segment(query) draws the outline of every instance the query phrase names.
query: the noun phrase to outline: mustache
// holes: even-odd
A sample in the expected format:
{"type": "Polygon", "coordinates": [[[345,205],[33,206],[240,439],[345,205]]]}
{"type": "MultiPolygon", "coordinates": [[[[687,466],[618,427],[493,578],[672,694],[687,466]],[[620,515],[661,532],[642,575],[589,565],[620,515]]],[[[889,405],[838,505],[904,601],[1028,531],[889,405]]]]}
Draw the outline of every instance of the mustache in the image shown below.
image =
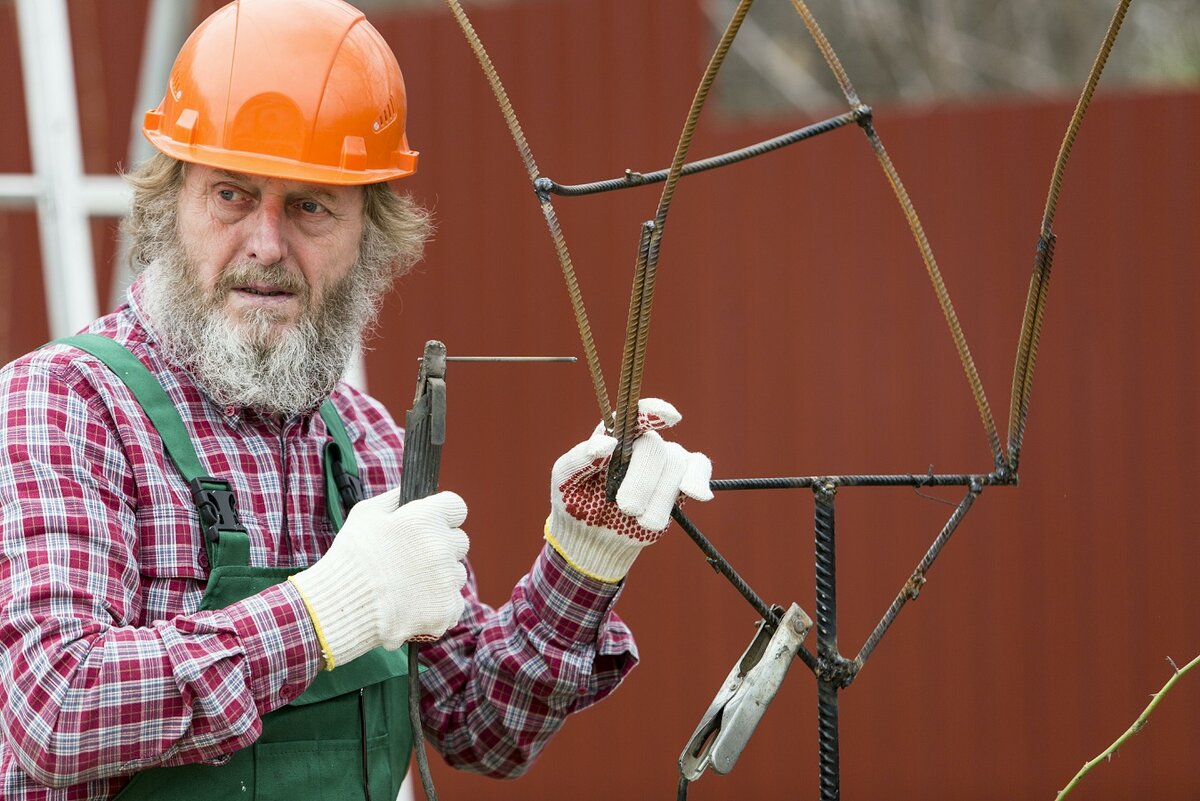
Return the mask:
{"type": "Polygon", "coordinates": [[[310,293],[310,287],[303,277],[291,272],[278,263],[265,265],[249,262],[239,262],[227,266],[218,277],[214,287],[217,297],[222,297],[230,291],[254,283],[267,283],[283,291],[291,293],[306,301],[310,293]]]}

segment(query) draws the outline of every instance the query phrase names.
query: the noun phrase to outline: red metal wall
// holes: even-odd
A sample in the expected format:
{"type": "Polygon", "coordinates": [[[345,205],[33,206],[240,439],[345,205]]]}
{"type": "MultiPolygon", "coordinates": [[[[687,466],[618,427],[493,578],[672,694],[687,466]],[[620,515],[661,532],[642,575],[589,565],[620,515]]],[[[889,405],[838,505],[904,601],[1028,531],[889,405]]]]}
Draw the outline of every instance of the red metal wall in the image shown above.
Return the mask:
{"type": "MultiPolygon", "coordinates": [[[[1200,652],[1195,489],[1199,353],[1193,311],[1200,293],[1195,244],[1200,168],[1192,135],[1200,121],[1200,92],[1113,95],[1100,92],[1073,153],[1056,226],[1059,242],[1018,487],[989,487],[841,703],[843,798],[1047,798],[1130,724],[1172,669],[1200,652]]],[[[712,456],[717,477],[887,472],[988,472],[992,461],[971,395],[908,230],[861,134],[847,129],[731,169],[696,176],[681,183],[664,239],[644,393],[673,399],[686,415],[678,438],[712,456]]],[[[546,229],[491,94],[448,13],[379,21],[407,72],[413,146],[422,151],[421,172],[406,187],[435,209],[440,226],[426,262],[390,297],[369,363],[370,386],[399,417],[410,402],[415,359],[425,338],[443,338],[453,354],[582,354],[546,229]]],[[[543,173],[566,184],[666,166],[711,43],[692,3],[530,3],[471,11],[508,88],[543,173]]],[[[1005,428],[1013,358],[1048,178],[1074,99],[915,109],[876,107],[876,124],[920,211],[1001,429],[1005,428]]],[[[752,633],[755,614],[676,529],[637,563],[617,609],[638,632],[643,662],[616,696],[572,721],[526,778],[501,784],[435,766],[444,799],[675,797],[675,758],[752,633]]],[[[582,366],[453,366],[443,485],[465,495],[484,599],[499,604],[539,547],[550,463],[597,419],[586,369],[582,366]]],[[[958,492],[844,488],[837,497],[841,645],[852,656],[948,517],[958,492]]],[[[796,492],[725,494],[688,512],[763,597],[813,610],[812,497],[796,492]]],[[[653,215],[659,189],[557,201],[610,385],[614,389],[639,222],[653,215]]],[[[733,774],[693,784],[691,799],[817,797],[814,681],[798,662],[733,774]]],[[[1188,677],[1156,712],[1148,727],[1076,792],[1080,799],[1200,797],[1194,733],[1200,726],[1200,680],[1188,677]]],[[[88,130],[89,168],[101,172],[122,157],[138,49],[140,2],[72,2],[73,15],[93,6],[93,22],[75,28],[112,115],[88,130]]],[[[29,214],[0,214],[0,358],[8,359],[45,339],[34,229],[29,214]]],[[[27,169],[11,5],[0,5],[0,86],[9,112],[0,170],[27,169]]],[[[722,120],[714,105],[703,117],[693,154],[710,155],[809,123],[800,117],[749,124],[722,120]]]]}

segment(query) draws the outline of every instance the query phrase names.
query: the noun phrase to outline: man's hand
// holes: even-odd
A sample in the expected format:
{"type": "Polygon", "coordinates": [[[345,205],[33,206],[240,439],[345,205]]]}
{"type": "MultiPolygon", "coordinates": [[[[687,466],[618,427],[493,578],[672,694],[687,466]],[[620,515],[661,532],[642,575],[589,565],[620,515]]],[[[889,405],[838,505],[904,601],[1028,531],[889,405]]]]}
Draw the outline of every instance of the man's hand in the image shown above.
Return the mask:
{"type": "Polygon", "coordinates": [[[442,492],[398,507],[399,487],[355,505],[328,552],[315,565],[289,578],[302,595],[320,639],[328,670],[347,662],[379,646],[394,650],[411,639],[436,639],[459,620],[465,603],[461,590],[467,580],[464,560],[470,542],[460,527],[468,512],[462,498],[451,492],[442,492]]]}
{"type": "Polygon", "coordinates": [[[676,409],[664,400],[646,398],[639,401],[637,436],[633,444],[630,464],[613,503],[605,499],[606,470],[618,442],[599,425],[591,437],[561,456],[553,467],[551,485],[551,511],[545,538],[573,567],[587,575],[609,583],[622,580],[642,548],[658,540],[669,524],[672,508],[682,495],[703,501],[710,500],[711,462],[704,454],[689,452],[678,444],[663,440],[656,430],[672,426],[682,418],[676,409]]]}

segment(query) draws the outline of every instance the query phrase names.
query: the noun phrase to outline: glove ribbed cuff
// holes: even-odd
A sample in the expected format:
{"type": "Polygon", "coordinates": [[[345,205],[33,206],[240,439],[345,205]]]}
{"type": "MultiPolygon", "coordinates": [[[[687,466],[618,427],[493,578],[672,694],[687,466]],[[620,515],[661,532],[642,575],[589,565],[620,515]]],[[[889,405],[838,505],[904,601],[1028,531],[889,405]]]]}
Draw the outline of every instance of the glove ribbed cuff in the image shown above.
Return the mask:
{"type": "Polygon", "coordinates": [[[554,509],[551,513],[545,528],[545,539],[574,569],[591,578],[608,583],[617,583],[623,580],[637,556],[647,544],[616,533],[608,529],[590,526],[574,518],[564,511],[554,509]]]}
{"type": "Polygon", "coordinates": [[[296,587],[305,603],[324,653],[327,671],[349,662],[378,645],[379,628],[375,619],[376,599],[369,583],[362,580],[363,572],[345,560],[322,559],[311,567],[289,578],[290,582],[296,587]]]}

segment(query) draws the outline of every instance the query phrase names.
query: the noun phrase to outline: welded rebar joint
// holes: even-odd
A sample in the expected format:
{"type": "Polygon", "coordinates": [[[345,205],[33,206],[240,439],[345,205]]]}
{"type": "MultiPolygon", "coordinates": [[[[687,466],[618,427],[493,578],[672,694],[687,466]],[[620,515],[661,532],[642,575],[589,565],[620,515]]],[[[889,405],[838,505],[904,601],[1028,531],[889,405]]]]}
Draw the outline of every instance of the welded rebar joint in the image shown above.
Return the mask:
{"type": "Polygon", "coordinates": [[[855,122],[861,127],[870,131],[873,117],[873,111],[870,106],[861,103],[852,108],[851,112],[854,116],[855,122]]]}
{"type": "Polygon", "coordinates": [[[838,486],[836,480],[831,478],[822,478],[813,482],[812,489],[818,501],[831,502],[836,495],[838,486]]]}
{"type": "Polygon", "coordinates": [[[969,491],[976,495],[981,494],[986,486],[1017,486],[1019,482],[1019,476],[1008,464],[1002,464],[992,473],[985,475],[970,475],[967,485],[969,491]]]}
{"type": "Polygon", "coordinates": [[[555,189],[557,185],[548,177],[541,176],[535,179],[533,183],[533,187],[536,195],[540,203],[547,203],[550,199],[550,195],[555,189]]]}
{"type": "Polygon", "coordinates": [[[1047,227],[1043,231],[1038,240],[1035,250],[1035,269],[1037,268],[1038,262],[1046,254],[1052,251],[1056,239],[1056,235],[1047,227]]]}
{"type": "Polygon", "coordinates": [[[861,666],[855,661],[839,655],[833,657],[818,657],[815,673],[817,679],[839,689],[844,689],[852,683],[861,666]]]}
{"type": "Polygon", "coordinates": [[[926,578],[924,574],[918,571],[913,573],[905,585],[903,591],[905,596],[910,600],[916,600],[919,596],[921,589],[926,582],[926,578]]]}

